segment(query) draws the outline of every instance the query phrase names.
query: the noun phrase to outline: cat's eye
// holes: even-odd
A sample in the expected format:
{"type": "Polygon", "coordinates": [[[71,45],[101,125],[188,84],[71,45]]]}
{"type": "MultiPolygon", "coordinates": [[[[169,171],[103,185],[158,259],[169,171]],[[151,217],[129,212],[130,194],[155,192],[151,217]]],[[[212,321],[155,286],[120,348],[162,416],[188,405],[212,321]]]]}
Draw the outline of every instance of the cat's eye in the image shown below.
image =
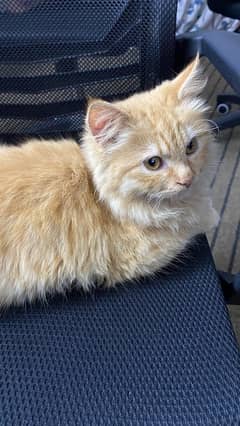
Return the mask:
{"type": "Polygon", "coordinates": [[[158,156],[154,156],[144,161],[144,164],[147,169],[152,170],[159,170],[162,165],[162,159],[158,156]]]}
{"type": "Polygon", "coordinates": [[[191,155],[197,151],[198,147],[198,143],[197,138],[193,137],[195,138],[192,138],[190,142],[188,144],[186,148],[186,153],[187,155],[191,155]]]}

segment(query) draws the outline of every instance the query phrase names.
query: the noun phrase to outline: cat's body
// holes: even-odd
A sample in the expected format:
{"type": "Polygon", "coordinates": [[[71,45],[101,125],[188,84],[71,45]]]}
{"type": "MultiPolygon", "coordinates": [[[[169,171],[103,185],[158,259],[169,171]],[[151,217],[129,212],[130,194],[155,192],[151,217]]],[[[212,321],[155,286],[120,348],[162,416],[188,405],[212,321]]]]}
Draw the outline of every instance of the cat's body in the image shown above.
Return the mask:
{"type": "MultiPolygon", "coordinates": [[[[159,270],[181,252],[193,235],[208,229],[215,224],[216,218],[208,198],[197,189],[202,185],[197,181],[188,189],[194,174],[198,174],[205,161],[207,150],[201,148],[201,160],[190,166],[185,159],[185,148],[180,150],[186,136],[180,128],[181,119],[200,121],[202,112],[172,106],[168,88],[163,86],[161,93],[149,92],[112,105],[97,101],[92,103],[89,108],[85,135],[81,147],[72,140],[48,141],[32,140],[20,147],[0,147],[0,305],[30,301],[38,297],[43,298],[49,293],[62,291],[76,279],[85,290],[93,285],[103,283],[107,286],[159,270]],[[156,170],[145,169],[146,158],[157,158],[160,143],[161,157],[166,158],[156,170]],[[168,138],[181,140],[175,154],[169,157],[168,138]],[[165,97],[166,105],[156,105],[156,97],[165,97]],[[174,172],[170,169],[172,161],[176,162],[174,172]],[[160,187],[158,182],[163,179],[160,187]]],[[[201,132],[206,134],[205,139],[209,138],[208,125],[201,125],[201,132]]],[[[196,70],[190,69],[184,81],[196,70]]]]}

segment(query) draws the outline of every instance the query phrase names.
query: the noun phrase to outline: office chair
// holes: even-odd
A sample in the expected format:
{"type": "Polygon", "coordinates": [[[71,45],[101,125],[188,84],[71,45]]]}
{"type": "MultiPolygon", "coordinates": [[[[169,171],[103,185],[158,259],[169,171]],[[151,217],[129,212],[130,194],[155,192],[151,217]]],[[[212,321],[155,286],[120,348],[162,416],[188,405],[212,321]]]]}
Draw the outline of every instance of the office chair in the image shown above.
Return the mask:
{"type": "MultiPolygon", "coordinates": [[[[236,126],[240,124],[240,110],[231,112],[232,105],[240,105],[240,34],[215,30],[217,31],[199,31],[192,33],[185,34],[177,39],[178,47],[177,51],[183,62],[187,61],[197,51],[202,55],[207,57],[223,76],[228,83],[233,89],[236,94],[230,94],[218,95],[216,108],[221,116],[215,120],[220,130],[236,126]]],[[[208,5],[213,11],[236,19],[240,19],[240,2],[234,0],[228,1],[220,0],[222,1],[208,0],[208,5]]]]}
{"type": "MultiPolygon", "coordinates": [[[[228,1],[224,0],[217,1],[213,0],[208,0],[208,5],[215,13],[219,13],[225,16],[230,17],[234,19],[240,19],[240,2],[235,0],[228,1]]],[[[221,114],[228,114],[231,110],[232,104],[240,105],[240,95],[236,94],[223,94],[217,96],[217,107],[216,105],[217,111],[221,114]]],[[[240,123],[240,114],[239,116],[239,125],[240,123]]]]}
{"type": "MultiPolygon", "coordinates": [[[[49,299],[47,305],[39,303],[2,312],[0,320],[0,426],[56,426],[197,425],[237,425],[240,421],[240,355],[209,248],[205,236],[197,236],[180,259],[163,271],[151,277],[143,277],[140,283],[130,283],[107,291],[97,290],[89,295],[73,292],[49,299]]],[[[176,0],[98,0],[44,0],[36,1],[8,0],[0,15],[0,131],[5,140],[34,134],[48,136],[65,132],[77,135],[81,130],[86,96],[99,96],[108,99],[125,97],[138,91],[149,89],[174,73],[174,60],[183,50],[176,51],[175,30],[176,0]]]]}

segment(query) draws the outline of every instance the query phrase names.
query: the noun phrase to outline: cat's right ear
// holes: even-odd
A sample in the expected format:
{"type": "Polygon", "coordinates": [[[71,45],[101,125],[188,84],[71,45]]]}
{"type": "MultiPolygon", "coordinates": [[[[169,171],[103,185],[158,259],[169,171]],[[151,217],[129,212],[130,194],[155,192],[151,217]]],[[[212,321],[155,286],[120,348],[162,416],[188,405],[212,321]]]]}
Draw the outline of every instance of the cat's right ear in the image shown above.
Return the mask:
{"type": "Polygon", "coordinates": [[[197,55],[195,59],[172,81],[173,85],[177,92],[177,96],[180,101],[184,100],[187,98],[193,98],[197,96],[201,95],[202,92],[207,83],[207,76],[203,72],[202,65],[201,67],[199,55],[197,55]]]}
{"type": "Polygon", "coordinates": [[[112,143],[116,142],[117,137],[127,126],[128,118],[127,114],[123,112],[116,107],[112,104],[107,102],[95,100],[97,101],[91,101],[88,107],[86,118],[86,124],[88,128],[92,134],[95,138],[97,142],[104,144],[112,143]]]}

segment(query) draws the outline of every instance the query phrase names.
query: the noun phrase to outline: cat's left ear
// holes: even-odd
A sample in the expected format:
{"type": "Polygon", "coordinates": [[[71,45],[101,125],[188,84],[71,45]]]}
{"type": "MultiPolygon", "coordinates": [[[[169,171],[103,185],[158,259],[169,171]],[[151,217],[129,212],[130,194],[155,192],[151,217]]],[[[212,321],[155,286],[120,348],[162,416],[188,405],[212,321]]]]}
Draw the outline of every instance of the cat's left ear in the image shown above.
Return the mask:
{"type": "Polygon", "coordinates": [[[199,56],[198,54],[194,61],[189,64],[175,79],[171,81],[172,89],[174,89],[175,94],[179,101],[184,101],[190,99],[195,98],[201,94],[203,90],[207,83],[207,78],[204,74],[200,62],[199,56]]]}
{"type": "Polygon", "coordinates": [[[110,103],[103,101],[99,100],[95,100],[90,103],[88,109],[86,119],[86,123],[93,136],[94,136],[97,142],[104,144],[112,143],[117,141],[123,130],[127,128],[128,122],[128,118],[127,114],[119,109],[114,105],[110,103]]]}

